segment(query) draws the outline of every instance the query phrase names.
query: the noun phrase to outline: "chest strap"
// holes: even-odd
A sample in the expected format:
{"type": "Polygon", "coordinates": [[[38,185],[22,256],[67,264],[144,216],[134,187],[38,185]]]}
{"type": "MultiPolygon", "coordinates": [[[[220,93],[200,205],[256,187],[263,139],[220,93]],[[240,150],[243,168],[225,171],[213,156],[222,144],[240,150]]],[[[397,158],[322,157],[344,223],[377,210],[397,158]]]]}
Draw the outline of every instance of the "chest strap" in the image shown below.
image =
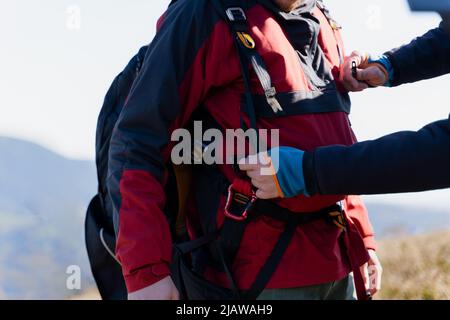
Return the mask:
{"type": "Polygon", "coordinates": [[[262,96],[254,95],[253,99],[255,102],[255,112],[257,117],[266,118],[274,118],[291,116],[340,112],[350,114],[351,108],[351,103],[349,95],[345,93],[339,93],[334,83],[330,83],[327,88],[321,91],[315,91],[309,92],[305,91],[289,92],[277,94],[278,101],[283,105],[283,111],[279,112],[275,114],[262,96]]]}

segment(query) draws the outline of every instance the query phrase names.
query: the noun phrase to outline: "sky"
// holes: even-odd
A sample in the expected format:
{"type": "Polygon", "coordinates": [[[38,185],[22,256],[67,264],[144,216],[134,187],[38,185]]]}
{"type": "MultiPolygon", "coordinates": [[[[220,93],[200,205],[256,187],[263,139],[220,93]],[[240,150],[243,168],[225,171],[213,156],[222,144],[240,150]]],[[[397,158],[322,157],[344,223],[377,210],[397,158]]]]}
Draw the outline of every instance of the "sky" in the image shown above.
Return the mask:
{"type": "MultiPolygon", "coordinates": [[[[0,135],[24,139],[35,142],[70,158],[90,160],[94,158],[95,129],[97,117],[106,91],[113,79],[142,45],[149,43],[154,36],[156,21],[168,4],[169,0],[69,0],[0,0],[0,135]]],[[[360,140],[372,139],[398,130],[415,130],[432,121],[448,117],[450,92],[449,88],[450,76],[393,89],[372,89],[365,92],[352,95],[353,111],[351,118],[355,132],[360,140]]],[[[332,14],[342,25],[347,54],[356,49],[377,54],[407,42],[430,29],[437,26],[440,20],[436,14],[411,14],[405,0],[324,0],[332,14]]],[[[382,196],[383,200],[395,202],[413,202],[417,204],[450,207],[442,201],[450,198],[450,190],[420,195],[382,196]]]]}

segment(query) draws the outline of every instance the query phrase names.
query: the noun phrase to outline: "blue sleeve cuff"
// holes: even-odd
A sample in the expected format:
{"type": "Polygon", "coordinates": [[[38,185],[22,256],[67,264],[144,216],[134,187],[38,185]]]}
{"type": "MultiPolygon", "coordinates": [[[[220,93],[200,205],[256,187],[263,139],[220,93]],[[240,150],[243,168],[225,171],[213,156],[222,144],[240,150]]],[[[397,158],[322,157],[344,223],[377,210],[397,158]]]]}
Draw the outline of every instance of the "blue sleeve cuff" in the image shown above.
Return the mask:
{"type": "Polygon", "coordinates": [[[378,63],[382,65],[387,71],[389,76],[389,80],[383,85],[386,87],[390,87],[392,86],[392,82],[394,78],[394,70],[392,64],[389,59],[386,55],[382,55],[378,57],[374,57],[370,56],[369,59],[369,63],[378,63]]]}
{"type": "Polygon", "coordinates": [[[270,150],[269,152],[276,175],[277,180],[284,197],[288,198],[302,195],[309,196],[306,190],[304,174],[303,173],[303,160],[304,152],[298,149],[287,147],[280,147],[270,150]]]}

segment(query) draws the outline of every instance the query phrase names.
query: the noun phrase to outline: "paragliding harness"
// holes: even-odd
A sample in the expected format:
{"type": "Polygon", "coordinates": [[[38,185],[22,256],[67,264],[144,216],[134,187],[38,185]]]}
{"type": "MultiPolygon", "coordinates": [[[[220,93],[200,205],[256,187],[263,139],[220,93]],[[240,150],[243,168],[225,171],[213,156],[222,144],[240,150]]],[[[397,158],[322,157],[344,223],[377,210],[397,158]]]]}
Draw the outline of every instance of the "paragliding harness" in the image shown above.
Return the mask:
{"type": "MultiPolygon", "coordinates": [[[[325,219],[345,230],[345,222],[340,205],[335,205],[316,212],[296,214],[270,201],[257,199],[249,181],[240,174],[231,184],[215,167],[205,165],[177,166],[171,165],[169,169],[169,178],[164,190],[168,198],[164,211],[170,224],[174,244],[171,276],[180,293],[180,298],[189,300],[206,299],[222,300],[235,299],[256,299],[265,288],[280,262],[298,226],[321,219],[325,219]],[[232,270],[232,265],[247,225],[252,220],[262,216],[266,216],[285,223],[285,228],[272,251],[268,259],[262,267],[250,289],[243,291],[238,288],[232,270]],[[191,188],[195,191],[195,199],[204,235],[190,241],[187,236],[184,223],[186,202],[191,188]],[[202,273],[208,265],[226,274],[229,288],[223,288],[204,279],[202,273]],[[224,210],[225,218],[222,227],[218,229],[216,223],[216,216],[222,194],[227,194],[227,202],[224,210]]],[[[96,143],[96,158],[99,186],[99,192],[92,200],[88,208],[85,225],[86,243],[92,271],[101,295],[103,299],[126,299],[127,293],[119,262],[115,257],[115,235],[111,203],[106,184],[109,145],[113,129],[133,83],[140,71],[147,47],[143,47],[129,63],[122,73],[117,76],[107,94],[98,121],[96,143]]],[[[256,50],[254,41],[250,35],[245,12],[245,1],[212,0],[211,2],[222,18],[229,24],[239,56],[245,89],[243,108],[241,115],[241,124],[245,128],[242,112],[247,114],[251,128],[256,128],[256,113],[250,86],[249,64],[257,76],[265,93],[265,100],[274,113],[283,112],[282,106],[277,101],[275,89],[263,60],[256,50]]],[[[207,119],[213,126],[217,126],[212,119],[207,119]]]]}

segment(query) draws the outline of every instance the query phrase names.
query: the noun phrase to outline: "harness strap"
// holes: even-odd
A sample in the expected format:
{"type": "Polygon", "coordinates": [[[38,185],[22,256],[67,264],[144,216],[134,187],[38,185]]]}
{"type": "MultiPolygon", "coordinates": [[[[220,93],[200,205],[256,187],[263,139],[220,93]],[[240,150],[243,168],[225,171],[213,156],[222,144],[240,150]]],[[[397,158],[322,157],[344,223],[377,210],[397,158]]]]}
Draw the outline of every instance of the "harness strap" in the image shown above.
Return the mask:
{"type": "Polygon", "coordinates": [[[207,245],[214,241],[218,238],[219,234],[218,232],[214,232],[190,241],[185,242],[176,244],[177,249],[183,254],[187,254],[190,253],[207,245]]]}
{"type": "MultiPolygon", "coordinates": [[[[316,220],[327,219],[333,213],[341,212],[341,208],[336,205],[324,209],[317,212],[307,213],[295,213],[285,208],[280,207],[276,203],[266,200],[257,200],[248,210],[248,215],[246,219],[240,220],[226,218],[220,230],[208,228],[206,230],[206,235],[189,242],[177,244],[176,246],[184,255],[201,248],[208,247],[215,252],[213,255],[219,263],[215,266],[221,271],[225,273],[229,286],[233,298],[256,299],[269,282],[273,273],[278,266],[295,232],[296,227],[300,225],[309,223],[316,220]],[[249,291],[240,291],[237,286],[232,271],[232,266],[239,248],[246,228],[250,222],[262,216],[266,216],[285,223],[285,229],[280,236],[268,259],[258,273],[256,278],[249,291]]],[[[238,195],[237,201],[243,199],[253,192],[250,182],[242,179],[237,179],[233,187],[238,195]]],[[[217,181],[227,179],[215,170],[216,174],[210,177],[218,185],[223,185],[217,181]]],[[[206,206],[207,212],[218,212],[211,206],[206,206]]],[[[245,201],[241,201],[234,210],[238,210],[239,206],[245,206],[245,201]]],[[[207,179],[204,185],[210,185],[207,179]]],[[[225,191],[225,184],[220,188],[225,191]]]]}
{"type": "MultiPolygon", "coordinates": [[[[234,35],[235,46],[238,50],[241,62],[241,66],[243,71],[244,82],[247,82],[245,89],[247,93],[251,93],[250,81],[250,77],[248,73],[248,64],[251,64],[264,92],[267,102],[271,107],[274,113],[276,113],[283,110],[276,97],[276,90],[272,83],[270,75],[263,59],[256,49],[256,45],[250,34],[250,30],[247,22],[247,18],[243,9],[243,1],[236,0],[232,1],[226,1],[225,5],[222,0],[217,0],[219,3],[215,5],[219,12],[224,12],[218,6],[225,8],[225,17],[229,24],[231,30],[234,35]]],[[[247,100],[246,113],[250,116],[248,113],[253,105],[253,101],[250,105],[247,100]]],[[[256,129],[256,122],[250,126],[256,129]]]]}
{"type": "Polygon", "coordinates": [[[337,43],[337,50],[339,54],[340,61],[341,65],[344,61],[344,55],[343,48],[340,47],[340,43],[339,39],[340,37],[339,33],[342,28],[342,26],[333,18],[328,9],[323,2],[323,0],[317,0],[316,3],[317,7],[323,14],[328,21],[329,24],[333,31],[334,36],[337,43]]]}
{"type": "MultiPolygon", "coordinates": [[[[237,231],[236,224],[242,224],[242,226],[237,226],[241,231],[240,238],[242,238],[243,232],[248,222],[258,217],[265,216],[281,221],[285,222],[285,228],[283,232],[280,236],[269,257],[258,273],[252,285],[249,290],[242,293],[241,296],[243,299],[252,300],[256,299],[266,287],[277,268],[281,262],[282,258],[291,242],[297,227],[315,221],[323,219],[329,221],[334,218],[335,213],[339,213],[342,217],[342,210],[340,206],[336,205],[326,208],[316,212],[308,213],[294,213],[287,209],[281,207],[270,201],[262,200],[258,200],[252,208],[252,212],[246,222],[238,222],[227,219],[228,224],[223,224],[235,232],[231,239],[235,239],[237,231]]],[[[233,248],[237,251],[239,247],[238,242],[232,242],[233,248]]],[[[223,234],[227,234],[228,230],[223,229],[223,234]]],[[[228,261],[228,266],[234,257],[228,261]]]]}
{"type": "Polygon", "coordinates": [[[222,247],[220,242],[216,242],[212,245],[216,246],[218,253],[220,261],[222,264],[224,268],[225,274],[226,274],[229,286],[232,291],[234,300],[235,299],[239,299],[241,297],[241,293],[235,281],[231,268],[232,264],[231,264],[229,256],[226,255],[222,247]]]}
{"type": "Polygon", "coordinates": [[[279,221],[286,222],[293,222],[298,225],[305,224],[321,218],[336,218],[340,226],[344,224],[341,216],[342,210],[341,206],[337,204],[312,212],[307,212],[299,213],[280,206],[276,203],[270,200],[258,199],[255,200],[255,194],[251,182],[246,179],[236,178],[232,184],[228,187],[228,198],[227,205],[225,209],[225,216],[230,220],[234,220],[240,222],[262,216],[266,216],[279,221]],[[241,213],[246,210],[246,214],[241,213]],[[291,219],[294,215],[294,220],[291,219]]]}
{"type": "Polygon", "coordinates": [[[286,222],[286,226],[284,230],[276,244],[271,254],[266,262],[260,270],[250,289],[243,294],[243,298],[249,300],[253,300],[257,298],[266,287],[272,276],[281,262],[282,258],[288,247],[295,233],[296,228],[298,225],[293,221],[294,215],[290,221],[286,222]]]}
{"type": "Polygon", "coordinates": [[[342,210],[341,206],[336,204],[322,209],[315,212],[309,212],[299,213],[293,212],[288,209],[282,207],[271,201],[267,200],[263,200],[259,199],[255,204],[249,217],[253,219],[260,216],[265,216],[270,218],[276,220],[288,223],[292,223],[298,226],[299,225],[307,224],[317,220],[323,219],[332,222],[336,219],[337,220],[342,215],[342,210]]]}
{"type": "MultiPolygon", "coordinates": [[[[221,248],[224,253],[224,267],[228,280],[236,287],[232,274],[230,271],[238,251],[246,228],[249,222],[259,217],[264,216],[280,221],[285,222],[285,229],[278,240],[269,257],[258,273],[249,291],[241,292],[240,297],[244,299],[251,300],[256,299],[265,288],[269,282],[273,274],[279,265],[295,233],[296,228],[300,225],[307,224],[317,220],[325,220],[333,222],[342,218],[342,208],[338,205],[334,205],[315,212],[303,213],[295,213],[287,209],[282,207],[271,201],[258,199],[248,208],[244,203],[238,203],[238,207],[245,208],[248,210],[248,215],[241,219],[227,217],[224,222],[220,234],[220,240],[221,248]]],[[[238,197],[233,199],[238,202],[240,201],[241,197],[249,199],[253,193],[250,182],[240,179],[236,179],[233,183],[230,189],[234,189],[238,197]]],[[[236,214],[235,217],[241,217],[236,214]]]]}
{"type": "Polygon", "coordinates": [[[275,88],[272,84],[270,75],[269,74],[262,58],[259,54],[253,54],[257,50],[251,49],[252,52],[248,53],[251,63],[256,74],[262,86],[267,103],[269,104],[275,114],[283,111],[283,109],[278,101],[276,97],[277,92],[275,88]]]}
{"type": "MultiPolygon", "coordinates": [[[[240,219],[226,218],[220,232],[218,245],[214,244],[219,252],[219,256],[231,288],[237,297],[248,299],[256,299],[265,288],[279,264],[294,235],[297,226],[309,222],[326,217],[332,210],[328,208],[312,214],[296,214],[280,207],[269,201],[255,201],[250,181],[238,179],[230,187],[229,192],[244,189],[240,191],[236,194],[250,200],[249,205],[243,200],[241,204],[245,210],[240,219]],[[272,215],[276,220],[285,219],[286,226],[270,256],[261,269],[249,291],[244,293],[239,291],[231,271],[233,262],[237,253],[248,221],[261,215],[272,215]],[[251,215],[246,216],[249,211],[251,215]]],[[[257,129],[256,115],[255,106],[251,89],[250,74],[248,66],[251,63],[265,93],[266,102],[275,113],[283,111],[276,97],[276,91],[272,84],[269,73],[261,57],[255,48],[254,42],[250,35],[246,16],[242,5],[244,1],[227,1],[227,7],[222,0],[213,0],[212,2],[218,13],[228,21],[238,53],[244,82],[245,111],[249,118],[251,128],[257,129]]],[[[257,144],[254,148],[258,153],[259,141],[258,130],[257,135],[257,144]]],[[[241,126],[244,127],[244,123],[241,112],[241,126]]],[[[226,212],[230,208],[227,204],[226,212]]]]}
{"type": "Polygon", "coordinates": [[[191,253],[194,251],[206,246],[209,245],[213,246],[216,250],[221,263],[223,267],[228,280],[229,286],[233,294],[233,298],[238,299],[240,296],[240,292],[237,286],[231,271],[229,267],[229,261],[224,253],[220,242],[216,241],[220,235],[218,230],[217,231],[187,242],[178,244],[175,246],[183,255],[191,253]]]}
{"type": "Polygon", "coordinates": [[[231,219],[225,219],[220,232],[221,235],[220,240],[222,249],[225,253],[226,259],[226,267],[231,268],[236,257],[238,251],[246,228],[248,224],[249,220],[242,221],[238,221],[231,219]]]}
{"type": "MultiPolygon", "coordinates": [[[[357,263],[360,259],[356,256],[355,257],[356,252],[361,251],[361,247],[358,251],[358,246],[364,247],[364,243],[362,238],[359,232],[355,226],[351,223],[347,223],[348,226],[343,238],[347,255],[349,259],[350,266],[353,272],[354,278],[354,282],[358,300],[370,300],[372,299],[366,290],[365,284],[361,274],[360,267],[361,262],[357,263]]],[[[366,252],[366,262],[369,258],[367,251],[366,252]]],[[[366,250],[363,247],[362,250],[366,250]]]]}
{"type": "Polygon", "coordinates": [[[265,97],[258,95],[254,95],[253,98],[256,107],[255,111],[258,118],[268,118],[268,119],[280,117],[315,114],[339,112],[350,113],[351,105],[350,99],[346,96],[342,95],[337,95],[333,92],[325,90],[324,91],[316,92],[301,91],[281,93],[277,94],[278,101],[284,106],[282,112],[275,114],[265,100],[265,97]]]}
{"type": "Polygon", "coordinates": [[[240,246],[244,233],[249,221],[248,213],[255,202],[256,198],[250,182],[241,178],[236,178],[228,189],[227,202],[224,209],[225,219],[221,229],[221,240],[222,248],[225,252],[227,258],[226,262],[228,267],[231,267],[234,261],[240,246]]]}

